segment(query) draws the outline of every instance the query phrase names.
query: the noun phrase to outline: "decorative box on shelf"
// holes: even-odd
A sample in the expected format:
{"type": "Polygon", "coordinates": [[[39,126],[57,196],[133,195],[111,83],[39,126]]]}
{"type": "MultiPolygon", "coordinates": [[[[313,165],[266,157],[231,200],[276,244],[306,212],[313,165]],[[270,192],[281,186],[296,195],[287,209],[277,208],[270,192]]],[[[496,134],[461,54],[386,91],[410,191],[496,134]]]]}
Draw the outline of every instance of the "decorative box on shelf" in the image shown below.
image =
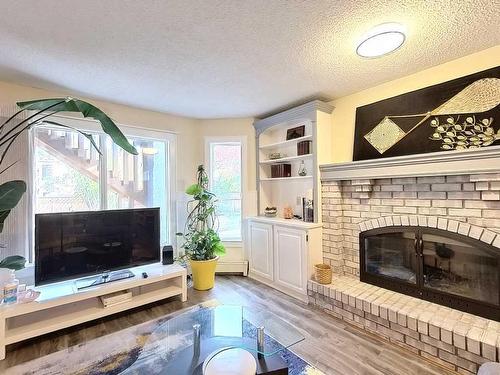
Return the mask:
{"type": "Polygon", "coordinates": [[[306,155],[311,153],[311,149],[312,141],[310,140],[306,140],[297,143],[297,154],[298,156],[302,155],[306,155]]]}

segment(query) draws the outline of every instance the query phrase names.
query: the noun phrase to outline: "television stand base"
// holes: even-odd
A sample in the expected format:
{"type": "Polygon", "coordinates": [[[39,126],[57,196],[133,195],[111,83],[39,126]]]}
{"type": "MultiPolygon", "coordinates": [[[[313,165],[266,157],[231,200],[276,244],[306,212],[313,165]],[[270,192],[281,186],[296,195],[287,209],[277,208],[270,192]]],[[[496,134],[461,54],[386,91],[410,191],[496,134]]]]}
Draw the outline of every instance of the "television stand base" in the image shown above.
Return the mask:
{"type": "Polygon", "coordinates": [[[5,358],[5,346],[62,329],[131,309],[161,300],[177,296],[183,302],[187,300],[187,274],[186,269],[176,264],[163,266],[159,263],[130,269],[136,276],[114,282],[109,282],[81,290],[77,290],[74,280],[32,288],[42,293],[36,301],[22,304],[0,305],[0,360],[5,358]],[[131,298],[118,304],[104,306],[101,297],[107,298],[121,292],[130,294],[131,298]],[[147,272],[148,278],[141,277],[143,272],[147,272]]]}
{"type": "Polygon", "coordinates": [[[127,269],[128,270],[121,270],[113,272],[105,273],[101,275],[89,277],[81,279],[76,280],[75,283],[78,290],[94,287],[99,285],[106,284],[112,282],[135,277],[134,273],[127,269]]]}

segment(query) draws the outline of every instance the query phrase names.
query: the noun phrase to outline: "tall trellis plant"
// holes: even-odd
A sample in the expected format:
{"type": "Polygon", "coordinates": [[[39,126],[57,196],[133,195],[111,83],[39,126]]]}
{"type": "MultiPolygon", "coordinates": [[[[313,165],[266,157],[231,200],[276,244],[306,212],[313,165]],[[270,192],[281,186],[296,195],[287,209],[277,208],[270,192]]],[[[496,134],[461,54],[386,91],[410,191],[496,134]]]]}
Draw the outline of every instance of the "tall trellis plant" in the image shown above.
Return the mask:
{"type": "MultiPolygon", "coordinates": [[[[110,117],[93,105],[81,100],[67,97],[63,98],[42,99],[17,103],[19,110],[6,120],[0,127],[0,175],[12,167],[16,162],[3,166],[7,153],[22,133],[43,122],[65,128],[74,130],[86,137],[101,156],[101,153],[91,134],[86,133],[72,127],[46,119],[59,112],[79,113],[86,117],[93,118],[99,122],[104,132],[110,136],[113,142],[128,152],[134,155],[138,154],[137,150],[129,142],[110,117]],[[22,119],[18,118],[26,111],[32,111],[22,119]]],[[[0,234],[3,230],[4,223],[10,213],[17,205],[26,191],[26,182],[21,180],[14,180],[0,184],[0,234]]],[[[10,256],[0,261],[0,268],[20,269],[24,267],[25,258],[21,256],[10,256]]]]}
{"type": "Polygon", "coordinates": [[[190,186],[186,189],[186,193],[193,197],[188,203],[188,214],[185,226],[184,234],[178,232],[178,235],[183,236],[184,240],[182,247],[186,252],[180,259],[184,261],[191,260],[198,261],[211,260],[217,257],[225,254],[225,249],[218,234],[218,227],[219,223],[216,213],[216,204],[217,200],[215,195],[209,191],[209,179],[203,165],[199,165],[197,171],[197,183],[190,186]]]}

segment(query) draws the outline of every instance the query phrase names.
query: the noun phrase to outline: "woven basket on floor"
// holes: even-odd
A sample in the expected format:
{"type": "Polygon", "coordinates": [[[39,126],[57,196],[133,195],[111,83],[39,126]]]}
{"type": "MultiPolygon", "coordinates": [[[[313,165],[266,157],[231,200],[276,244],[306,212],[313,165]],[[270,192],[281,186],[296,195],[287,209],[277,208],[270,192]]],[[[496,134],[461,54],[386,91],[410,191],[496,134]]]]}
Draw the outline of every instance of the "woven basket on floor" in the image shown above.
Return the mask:
{"type": "Polygon", "coordinates": [[[314,264],[315,272],[315,280],[321,284],[330,284],[332,279],[332,273],[331,266],[324,264],[316,264],[315,266],[314,264]]]}

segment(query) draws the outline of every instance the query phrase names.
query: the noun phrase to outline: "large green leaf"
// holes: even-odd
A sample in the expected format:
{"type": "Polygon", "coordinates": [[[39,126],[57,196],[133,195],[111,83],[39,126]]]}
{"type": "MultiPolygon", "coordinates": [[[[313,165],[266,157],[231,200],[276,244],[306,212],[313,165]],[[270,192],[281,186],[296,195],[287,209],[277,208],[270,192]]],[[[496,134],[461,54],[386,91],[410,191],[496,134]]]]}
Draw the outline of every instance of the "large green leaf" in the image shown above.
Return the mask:
{"type": "Polygon", "coordinates": [[[226,254],[226,250],[224,245],[219,240],[214,246],[213,250],[215,255],[220,256],[222,256],[226,254]]]}
{"type": "Polygon", "coordinates": [[[127,139],[112,120],[101,110],[89,103],[78,99],[68,98],[54,98],[52,99],[44,99],[22,102],[18,102],[17,105],[21,108],[29,110],[38,110],[42,111],[52,106],[55,106],[48,110],[56,112],[79,112],[85,117],[89,117],[98,120],[101,124],[103,131],[109,135],[115,144],[116,144],[131,154],[137,155],[138,153],[134,146],[129,143],[127,139]]]}
{"type": "Polygon", "coordinates": [[[59,127],[71,129],[81,134],[86,138],[87,138],[92,145],[99,154],[102,155],[102,153],[99,148],[92,135],[92,134],[87,133],[73,127],[55,122],[54,121],[44,120],[44,123],[59,126],[59,127]]]}
{"type": "Polygon", "coordinates": [[[8,210],[4,211],[0,211],[0,233],[2,233],[3,232],[4,224],[5,221],[9,214],[10,214],[11,210],[8,210]]]}
{"type": "Polygon", "coordinates": [[[26,182],[19,180],[15,180],[6,182],[0,185],[0,211],[7,211],[13,209],[18,203],[26,191],[26,182]]]}
{"type": "Polygon", "coordinates": [[[4,268],[16,270],[19,270],[24,268],[26,261],[25,257],[19,256],[11,256],[7,257],[1,261],[0,262],[0,268],[4,268]]]}
{"type": "Polygon", "coordinates": [[[12,209],[16,207],[23,195],[26,191],[26,182],[19,180],[15,180],[4,183],[0,185],[0,233],[3,231],[4,223],[9,214],[12,209]]]}

